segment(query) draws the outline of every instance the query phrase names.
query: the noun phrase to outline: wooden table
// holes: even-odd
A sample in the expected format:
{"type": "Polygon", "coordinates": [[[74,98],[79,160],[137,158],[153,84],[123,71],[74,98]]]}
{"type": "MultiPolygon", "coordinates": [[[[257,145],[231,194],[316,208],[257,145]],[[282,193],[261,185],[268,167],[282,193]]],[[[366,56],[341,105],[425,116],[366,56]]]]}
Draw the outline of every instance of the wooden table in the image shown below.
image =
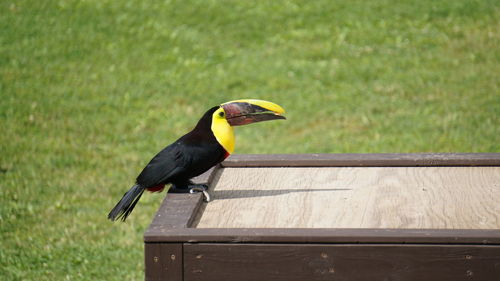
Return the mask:
{"type": "Polygon", "coordinates": [[[204,204],[202,194],[168,194],[145,235],[146,280],[361,280],[500,280],[500,153],[490,154],[317,154],[295,155],[233,155],[220,165],[195,180],[209,184],[213,201],[204,204]]]}

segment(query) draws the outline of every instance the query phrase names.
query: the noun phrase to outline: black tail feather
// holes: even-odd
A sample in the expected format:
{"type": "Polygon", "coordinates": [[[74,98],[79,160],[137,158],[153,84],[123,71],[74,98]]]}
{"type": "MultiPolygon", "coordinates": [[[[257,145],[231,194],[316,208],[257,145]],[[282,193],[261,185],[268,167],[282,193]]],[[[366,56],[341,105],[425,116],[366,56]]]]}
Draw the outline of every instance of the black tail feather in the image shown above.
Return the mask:
{"type": "Polygon", "coordinates": [[[136,184],[126,192],[122,198],[110,212],[108,215],[108,219],[115,221],[119,219],[125,221],[129,214],[130,214],[141,197],[145,189],[141,186],[136,184]]]}

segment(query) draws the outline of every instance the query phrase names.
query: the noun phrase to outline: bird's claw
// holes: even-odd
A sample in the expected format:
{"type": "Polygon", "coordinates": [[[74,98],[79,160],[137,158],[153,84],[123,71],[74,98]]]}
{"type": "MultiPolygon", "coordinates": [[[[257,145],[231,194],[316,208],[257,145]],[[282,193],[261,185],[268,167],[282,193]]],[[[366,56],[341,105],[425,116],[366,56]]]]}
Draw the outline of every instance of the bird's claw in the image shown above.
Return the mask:
{"type": "Polygon", "coordinates": [[[202,192],[204,196],[204,201],[206,202],[210,202],[211,199],[209,193],[207,191],[208,187],[205,186],[207,185],[203,185],[201,186],[197,186],[190,188],[189,193],[192,194],[200,192],[202,192]]]}

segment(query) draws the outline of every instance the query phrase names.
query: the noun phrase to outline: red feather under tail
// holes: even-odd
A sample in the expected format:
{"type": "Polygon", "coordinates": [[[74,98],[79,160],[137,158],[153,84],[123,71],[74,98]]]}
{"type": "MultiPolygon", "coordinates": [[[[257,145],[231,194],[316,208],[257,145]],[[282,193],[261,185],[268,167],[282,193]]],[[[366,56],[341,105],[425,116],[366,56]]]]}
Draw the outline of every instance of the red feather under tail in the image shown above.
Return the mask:
{"type": "Polygon", "coordinates": [[[147,191],[152,192],[162,192],[164,189],[165,188],[165,184],[159,184],[161,185],[154,186],[146,189],[147,191]]]}

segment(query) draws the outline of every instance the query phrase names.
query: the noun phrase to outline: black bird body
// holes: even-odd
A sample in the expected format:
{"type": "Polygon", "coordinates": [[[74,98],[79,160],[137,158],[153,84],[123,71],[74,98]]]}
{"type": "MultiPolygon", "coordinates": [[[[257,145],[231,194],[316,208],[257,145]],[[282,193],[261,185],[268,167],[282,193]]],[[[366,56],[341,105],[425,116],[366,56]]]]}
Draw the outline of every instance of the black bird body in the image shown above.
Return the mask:
{"type": "Polygon", "coordinates": [[[240,100],[213,107],[206,112],[198,122],[194,129],[163,149],[152,158],[136,179],[136,183],[124,195],[108,215],[108,219],[115,220],[120,219],[124,221],[132,211],[145,190],[156,192],[162,191],[167,184],[172,184],[176,190],[185,190],[189,193],[189,188],[194,186],[190,179],[203,173],[222,161],[231,154],[234,146],[234,138],[232,126],[248,124],[267,120],[284,119],[280,114],[285,111],[277,105],[266,101],[254,100],[240,100]],[[267,110],[266,106],[272,108],[267,110]]]}
{"type": "Polygon", "coordinates": [[[229,155],[225,150],[218,142],[211,130],[211,116],[218,107],[214,107],[205,113],[194,129],[171,144],[158,153],[147,165],[139,175],[136,180],[137,184],[141,185],[147,189],[170,183],[174,184],[178,188],[187,188],[190,179],[203,173],[212,167],[221,162],[229,155]]]}

